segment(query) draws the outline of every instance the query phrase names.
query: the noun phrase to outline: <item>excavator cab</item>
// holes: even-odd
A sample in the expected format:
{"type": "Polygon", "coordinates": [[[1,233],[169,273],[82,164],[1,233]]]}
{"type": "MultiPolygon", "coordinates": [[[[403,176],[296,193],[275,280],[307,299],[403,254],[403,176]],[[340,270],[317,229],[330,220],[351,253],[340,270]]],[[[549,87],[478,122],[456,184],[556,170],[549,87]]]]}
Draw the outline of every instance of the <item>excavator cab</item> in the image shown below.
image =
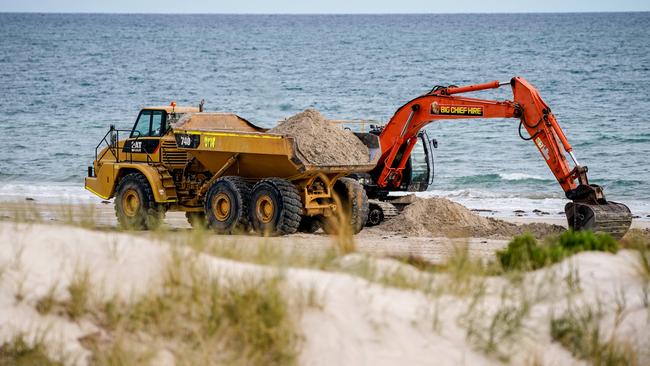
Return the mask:
{"type": "Polygon", "coordinates": [[[405,170],[406,172],[405,179],[406,187],[406,191],[417,192],[426,191],[433,182],[434,174],[434,156],[433,149],[437,148],[437,140],[430,138],[424,129],[417,134],[418,141],[415,145],[412,151],[405,170]]]}
{"type": "MultiPolygon", "coordinates": [[[[410,152],[404,168],[402,179],[398,187],[384,188],[378,186],[373,173],[355,174],[351,175],[363,183],[369,198],[388,199],[389,192],[419,192],[426,191],[433,182],[434,176],[434,150],[438,145],[437,140],[429,136],[427,132],[423,129],[416,134],[417,141],[410,152]]],[[[375,135],[380,135],[385,125],[372,125],[371,123],[369,133],[375,135]]],[[[397,153],[397,160],[401,160],[404,150],[397,153]]]]}

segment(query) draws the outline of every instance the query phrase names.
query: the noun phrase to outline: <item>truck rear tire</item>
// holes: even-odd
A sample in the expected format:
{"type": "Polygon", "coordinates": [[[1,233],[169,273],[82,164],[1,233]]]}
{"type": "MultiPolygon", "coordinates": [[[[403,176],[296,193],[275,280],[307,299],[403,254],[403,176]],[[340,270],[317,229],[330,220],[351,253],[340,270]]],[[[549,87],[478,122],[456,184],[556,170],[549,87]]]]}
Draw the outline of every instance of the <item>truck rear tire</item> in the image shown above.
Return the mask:
{"type": "Polygon", "coordinates": [[[140,173],[130,173],[121,179],[116,189],[115,202],[115,212],[120,227],[129,230],[141,230],[154,229],[158,227],[164,218],[165,211],[163,206],[156,203],[151,187],[146,177],[140,173]]]}
{"type": "Polygon", "coordinates": [[[352,234],[358,234],[366,224],[368,218],[369,208],[368,199],[364,188],[359,182],[351,178],[344,177],[338,179],[334,186],[334,194],[336,194],[342,206],[341,211],[342,215],[337,214],[330,218],[322,220],[324,231],[329,234],[334,234],[339,231],[337,226],[344,225],[350,225],[352,234]],[[348,221],[344,223],[339,222],[341,217],[345,217],[348,221]]]}
{"type": "Polygon", "coordinates": [[[205,215],[208,227],[220,234],[244,233],[248,231],[248,206],[250,194],[250,186],[242,177],[226,176],[218,179],[211,185],[207,192],[204,207],[205,215]]]}
{"type": "Polygon", "coordinates": [[[268,178],[257,183],[252,189],[250,205],[251,205],[250,216],[250,220],[254,230],[261,235],[272,236],[291,234],[295,233],[298,229],[301,220],[302,204],[300,196],[296,187],[287,180],[279,178],[268,178]]]}

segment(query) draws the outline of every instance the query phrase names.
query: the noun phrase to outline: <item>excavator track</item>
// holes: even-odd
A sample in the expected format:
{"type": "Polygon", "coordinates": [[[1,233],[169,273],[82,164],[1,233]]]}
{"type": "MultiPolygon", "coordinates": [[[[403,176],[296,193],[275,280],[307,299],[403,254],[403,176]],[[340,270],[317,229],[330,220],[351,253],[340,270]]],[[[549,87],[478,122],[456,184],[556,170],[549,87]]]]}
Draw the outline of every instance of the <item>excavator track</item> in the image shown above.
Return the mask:
{"type": "Polygon", "coordinates": [[[608,234],[617,239],[622,238],[629,229],[632,221],[632,215],[630,210],[625,204],[614,202],[609,202],[605,204],[592,204],[576,202],[571,202],[566,204],[565,209],[569,228],[575,230],[590,230],[594,232],[603,232],[608,234]]]}
{"type": "Polygon", "coordinates": [[[398,209],[391,203],[379,200],[374,199],[369,201],[370,211],[368,220],[366,224],[368,226],[374,226],[378,225],[382,222],[392,218],[398,215],[399,213],[398,209]]]}

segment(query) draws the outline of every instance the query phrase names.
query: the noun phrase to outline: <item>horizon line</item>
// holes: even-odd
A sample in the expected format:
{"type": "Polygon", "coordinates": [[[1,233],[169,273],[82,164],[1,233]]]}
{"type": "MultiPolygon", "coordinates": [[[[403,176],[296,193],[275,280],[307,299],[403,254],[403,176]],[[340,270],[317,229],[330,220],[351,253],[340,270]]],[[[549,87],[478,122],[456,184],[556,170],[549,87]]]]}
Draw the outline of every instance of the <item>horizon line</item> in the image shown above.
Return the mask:
{"type": "Polygon", "coordinates": [[[322,12],[288,12],[284,13],[254,12],[202,12],[122,12],[73,11],[65,11],[61,12],[57,11],[4,11],[0,10],[0,14],[41,14],[64,15],[476,15],[539,14],[605,14],[628,13],[649,13],[650,10],[616,10],[588,11],[536,11],[524,12],[520,11],[510,12],[414,12],[397,12],[393,13],[389,12],[374,13],[370,12],[328,13],[322,12]]]}

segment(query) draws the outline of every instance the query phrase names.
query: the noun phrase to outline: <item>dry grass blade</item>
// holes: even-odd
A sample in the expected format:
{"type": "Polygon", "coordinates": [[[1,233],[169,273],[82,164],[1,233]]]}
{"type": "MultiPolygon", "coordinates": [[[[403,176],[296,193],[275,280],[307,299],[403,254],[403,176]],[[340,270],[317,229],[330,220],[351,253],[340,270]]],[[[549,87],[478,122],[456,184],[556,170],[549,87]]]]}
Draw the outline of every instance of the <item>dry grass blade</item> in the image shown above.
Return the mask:
{"type": "Polygon", "coordinates": [[[14,335],[11,339],[0,345],[0,366],[30,366],[34,365],[45,366],[57,366],[65,364],[62,360],[56,360],[51,358],[49,350],[45,343],[43,336],[29,337],[24,334],[21,333],[14,335]]]}
{"type": "Polygon", "coordinates": [[[66,312],[71,318],[76,319],[85,313],[88,307],[91,295],[92,285],[90,275],[90,271],[87,269],[81,269],[77,267],[67,288],[69,297],[63,304],[66,312]]]}
{"type": "Polygon", "coordinates": [[[600,323],[603,313],[600,305],[593,307],[585,305],[579,308],[570,307],[562,316],[551,318],[550,329],[552,339],[558,342],[575,356],[588,361],[595,365],[634,365],[638,364],[635,353],[627,343],[617,341],[613,334],[607,339],[603,340],[604,336],[600,323]]]}
{"type": "MultiPolygon", "coordinates": [[[[177,361],[182,363],[186,361],[191,364],[242,364],[287,365],[295,363],[301,338],[296,330],[295,309],[290,308],[292,296],[287,296],[283,285],[284,281],[281,276],[245,276],[228,279],[213,278],[196,255],[185,254],[174,250],[165,273],[162,288],[153,288],[144,296],[127,304],[116,299],[106,302],[98,316],[105,327],[115,334],[143,334],[150,340],[147,344],[174,344],[168,347],[177,361]]],[[[122,345],[114,344],[102,350],[101,359],[110,365],[112,360],[129,360],[131,364],[147,353],[128,351],[134,349],[128,342],[122,345]]],[[[314,298],[298,299],[295,303],[316,302],[314,298]]],[[[300,297],[306,296],[300,291],[300,297]]]]}

